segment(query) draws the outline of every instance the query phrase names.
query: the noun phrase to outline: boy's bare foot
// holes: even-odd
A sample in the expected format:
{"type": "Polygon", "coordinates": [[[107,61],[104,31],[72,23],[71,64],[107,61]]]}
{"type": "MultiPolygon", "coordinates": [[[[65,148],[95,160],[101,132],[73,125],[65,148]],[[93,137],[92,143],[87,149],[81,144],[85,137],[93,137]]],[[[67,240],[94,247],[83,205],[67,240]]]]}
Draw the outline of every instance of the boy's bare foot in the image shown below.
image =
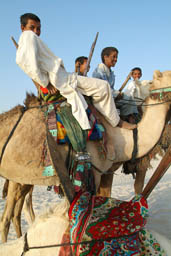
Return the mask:
{"type": "Polygon", "coordinates": [[[138,127],[137,126],[136,124],[132,124],[127,122],[120,119],[118,126],[121,128],[132,130],[138,127]]]}

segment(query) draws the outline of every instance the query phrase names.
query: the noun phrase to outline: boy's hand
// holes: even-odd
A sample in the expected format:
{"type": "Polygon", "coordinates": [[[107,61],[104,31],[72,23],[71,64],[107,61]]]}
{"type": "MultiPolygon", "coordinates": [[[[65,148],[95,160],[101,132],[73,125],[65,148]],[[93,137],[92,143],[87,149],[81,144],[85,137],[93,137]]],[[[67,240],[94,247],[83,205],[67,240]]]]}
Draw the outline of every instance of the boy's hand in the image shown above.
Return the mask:
{"type": "Polygon", "coordinates": [[[46,88],[48,89],[48,93],[51,95],[56,94],[58,90],[57,91],[57,87],[56,89],[51,83],[50,85],[50,82],[46,88]]]}
{"type": "Polygon", "coordinates": [[[122,99],[123,95],[123,93],[122,92],[118,92],[120,93],[116,96],[115,100],[119,100],[122,99]]]}
{"type": "Polygon", "coordinates": [[[131,79],[132,75],[133,72],[131,70],[127,77],[127,79],[131,79]]]}

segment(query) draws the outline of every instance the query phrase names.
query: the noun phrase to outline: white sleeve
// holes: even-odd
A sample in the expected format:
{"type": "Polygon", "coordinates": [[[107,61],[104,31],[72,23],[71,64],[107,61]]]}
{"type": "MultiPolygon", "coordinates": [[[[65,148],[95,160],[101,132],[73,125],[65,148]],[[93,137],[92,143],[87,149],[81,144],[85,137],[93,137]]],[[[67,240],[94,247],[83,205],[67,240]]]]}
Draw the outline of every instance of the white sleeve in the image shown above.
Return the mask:
{"type": "Polygon", "coordinates": [[[17,50],[16,57],[16,62],[25,73],[32,79],[44,87],[47,87],[49,80],[48,72],[44,71],[41,67],[40,63],[39,48],[38,40],[40,39],[38,37],[34,32],[30,31],[23,31],[19,40],[19,46],[17,50]]]}
{"type": "Polygon", "coordinates": [[[134,81],[131,81],[127,86],[127,87],[124,93],[129,96],[130,96],[134,97],[134,93],[136,88],[134,81]]]}

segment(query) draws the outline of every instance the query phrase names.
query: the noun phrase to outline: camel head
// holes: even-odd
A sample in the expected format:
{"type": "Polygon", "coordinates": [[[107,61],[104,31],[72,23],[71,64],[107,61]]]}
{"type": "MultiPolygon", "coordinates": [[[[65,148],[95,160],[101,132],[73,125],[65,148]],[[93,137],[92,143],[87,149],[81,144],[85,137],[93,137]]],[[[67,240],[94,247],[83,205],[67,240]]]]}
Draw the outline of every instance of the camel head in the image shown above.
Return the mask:
{"type": "Polygon", "coordinates": [[[161,72],[159,70],[155,70],[153,76],[153,78],[152,87],[154,87],[149,89],[157,89],[162,88],[171,87],[171,71],[167,71],[161,72]]]}

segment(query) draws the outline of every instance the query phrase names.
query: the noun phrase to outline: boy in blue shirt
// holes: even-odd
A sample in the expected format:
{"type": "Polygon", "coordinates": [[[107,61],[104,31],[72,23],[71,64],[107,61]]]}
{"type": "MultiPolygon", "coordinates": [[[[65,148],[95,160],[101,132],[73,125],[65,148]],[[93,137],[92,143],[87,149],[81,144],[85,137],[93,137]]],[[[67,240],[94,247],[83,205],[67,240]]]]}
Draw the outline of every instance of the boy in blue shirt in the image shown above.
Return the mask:
{"type": "Polygon", "coordinates": [[[118,57],[118,49],[114,47],[107,47],[102,50],[101,55],[102,63],[100,63],[94,71],[92,75],[92,77],[108,81],[110,85],[113,95],[114,99],[117,97],[115,104],[120,113],[121,116],[125,121],[127,116],[129,121],[132,122],[132,117],[131,119],[132,114],[138,114],[138,112],[137,107],[133,101],[129,103],[128,99],[129,100],[133,100],[132,98],[128,96],[121,93],[114,88],[115,82],[115,78],[114,71],[110,68],[114,67],[117,61],[118,57]]]}

